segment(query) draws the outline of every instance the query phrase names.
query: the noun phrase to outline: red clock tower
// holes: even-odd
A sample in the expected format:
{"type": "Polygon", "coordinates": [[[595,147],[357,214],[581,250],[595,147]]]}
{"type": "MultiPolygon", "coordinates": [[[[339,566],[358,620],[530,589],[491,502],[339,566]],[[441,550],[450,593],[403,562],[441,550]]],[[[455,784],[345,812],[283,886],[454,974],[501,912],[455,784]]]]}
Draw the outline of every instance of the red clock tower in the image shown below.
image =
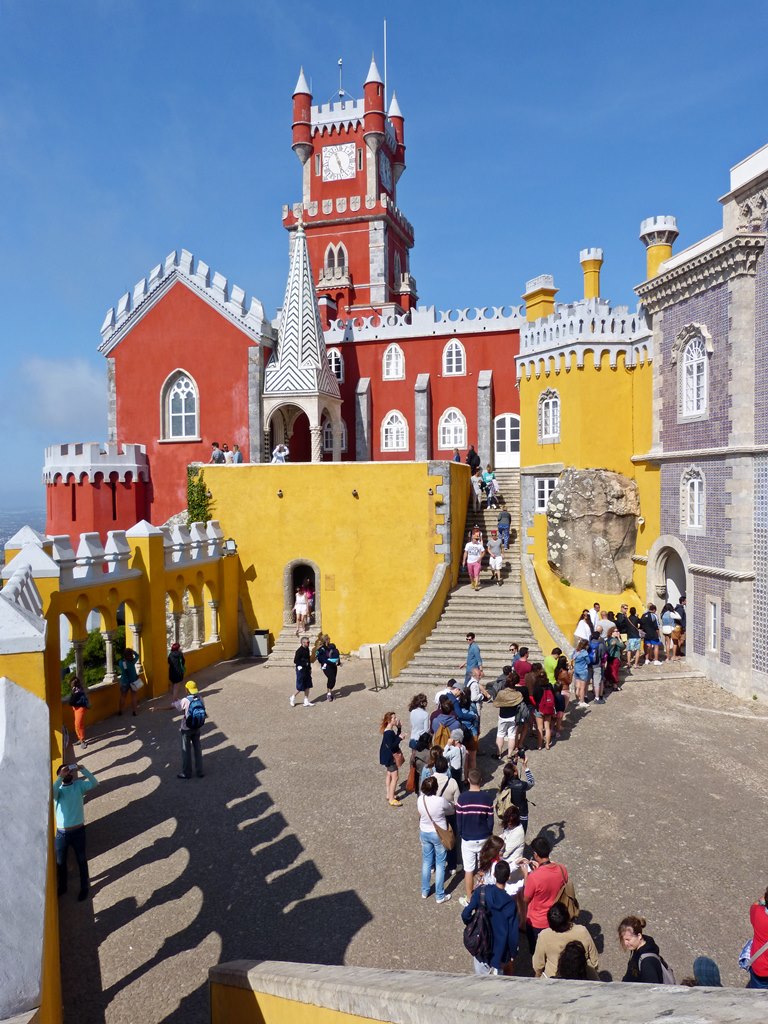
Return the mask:
{"type": "Polygon", "coordinates": [[[410,251],[414,243],[413,228],[396,206],[396,185],[405,167],[404,120],[394,93],[386,113],[384,85],[373,57],[360,100],[350,98],[340,88],[338,101],[315,106],[302,68],[293,96],[293,149],[303,166],[303,202],[283,209],[283,223],[289,231],[295,228],[299,211],[303,218],[324,328],[333,320],[374,314],[410,312],[417,300],[415,280],[410,276],[410,251]]]}

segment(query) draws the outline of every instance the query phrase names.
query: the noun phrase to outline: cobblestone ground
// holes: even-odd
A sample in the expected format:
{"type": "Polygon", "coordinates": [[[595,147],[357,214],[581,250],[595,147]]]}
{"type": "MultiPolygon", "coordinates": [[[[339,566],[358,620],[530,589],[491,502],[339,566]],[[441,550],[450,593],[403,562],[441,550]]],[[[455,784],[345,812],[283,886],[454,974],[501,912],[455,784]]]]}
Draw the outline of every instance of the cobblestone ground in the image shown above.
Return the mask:
{"type": "MultiPolygon", "coordinates": [[[[197,676],[211,718],[204,731],[205,778],[179,782],[178,720],[157,701],[143,707],[139,718],[114,718],[95,727],[83,760],[101,781],[86,805],[93,900],[77,904],[75,878],[61,904],[66,1024],[203,1023],[207,1021],[207,968],[220,961],[255,958],[468,972],[472,966],[462,946],[458,899],[441,906],[419,898],[420,850],[414,799],[395,809],[385,803],[383,771],[378,765],[378,725],[385,710],[396,709],[405,720],[410,688],[372,693],[369,664],[350,661],[339,671],[340,700],[307,708],[290,708],[291,676],[246,662],[219,666],[197,676]]],[[[589,928],[596,937],[605,977],[622,978],[625,959],[616,944],[615,927],[625,913],[640,913],[679,977],[689,974],[696,954],[714,956],[728,985],[745,984],[735,960],[748,934],[748,906],[767,886],[766,845],[768,751],[764,739],[768,710],[725,695],[710,684],[664,669],[640,669],[606,705],[583,712],[552,750],[529,755],[536,780],[529,838],[544,829],[557,843],[554,857],[569,866],[589,928]]],[[[488,748],[495,715],[486,708],[483,730],[488,748]]],[[[497,762],[479,758],[488,778],[501,774],[497,762]]]]}

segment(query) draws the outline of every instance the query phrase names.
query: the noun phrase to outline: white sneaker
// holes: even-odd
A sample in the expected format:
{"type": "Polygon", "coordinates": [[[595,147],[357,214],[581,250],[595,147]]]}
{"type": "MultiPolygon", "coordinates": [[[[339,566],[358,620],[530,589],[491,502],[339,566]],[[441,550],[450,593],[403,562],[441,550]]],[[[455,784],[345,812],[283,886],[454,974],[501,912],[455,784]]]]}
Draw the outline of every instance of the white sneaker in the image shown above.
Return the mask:
{"type": "Polygon", "coordinates": [[[293,707],[295,707],[295,695],[292,695],[290,698],[290,705],[293,707]]]}
{"type": "Polygon", "coordinates": [[[303,706],[307,707],[311,707],[314,705],[309,700],[305,698],[303,702],[303,706]]]}
{"type": "Polygon", "coordinates": [[[467,907],[469,903],[469,901],[466,896],[462,896],[459,898],[459,902],[462,907],[467,907]]]}
{"type": "Polygon", "coordinates": [[[441,904],[451,900],[452,896],[450,893],[446,893],[442,898],[436,898],[436,903],[441,904]]]}

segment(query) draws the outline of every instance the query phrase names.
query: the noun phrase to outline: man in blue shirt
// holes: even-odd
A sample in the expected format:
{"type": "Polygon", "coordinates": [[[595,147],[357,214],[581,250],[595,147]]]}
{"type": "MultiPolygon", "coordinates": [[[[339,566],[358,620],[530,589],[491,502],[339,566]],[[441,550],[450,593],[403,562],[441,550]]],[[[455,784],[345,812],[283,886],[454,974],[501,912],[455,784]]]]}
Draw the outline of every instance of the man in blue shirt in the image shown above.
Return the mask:
{"type": "Polygon", "coordinates": [[[86,854],[84,812],[83,800],[84,794],[96,786],[99,781],[85,768],[78,769],[77,763],[61,765],[57,772],[57,778],[53,785],[53,799],[56,825],[55,850],[57,869],[57,888],[59,896],[67,892],[67,860],[69,848],[74,850],[80,874],[80,890],[77,900],[84,901],[89,895],[89,878],[86,854]],[[82,778],[78,778],[78,771],[82,773],[82,778]]]}
{"type": "Polygon", "coordinates": [[[466,668],[464,683],[468,684],[474,668],[482,668],[483,664],[479,646],[475,641],[475,634],[471,632],[466,634],[466,640],[468,645],[466,661],[460,668],[466,668]]]}

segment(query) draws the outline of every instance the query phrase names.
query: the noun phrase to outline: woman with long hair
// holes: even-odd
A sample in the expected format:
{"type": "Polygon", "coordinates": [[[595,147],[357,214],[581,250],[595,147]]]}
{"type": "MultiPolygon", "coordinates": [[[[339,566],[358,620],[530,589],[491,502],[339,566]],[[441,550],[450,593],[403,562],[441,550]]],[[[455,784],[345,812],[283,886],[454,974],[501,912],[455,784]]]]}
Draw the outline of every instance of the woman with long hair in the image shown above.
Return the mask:
{"type": "Polygon", "coordinates": [[[401,729],[402,729],[400,720],[395,711],[388,711],[383,717],[379,730],[382,736],[380,748],[380,763],[386,770],[386,795],[389,805],[395,807],[401,806],[401,801],[396,798],[399,776],[399,769],[405,760],[400,749],[401,729]]]}
{"type": "Polygon", "coordinates": [[[589,641],[580,639],[575,650],[573,660],[573,676],[578,704],[578,706],[583,708],[587,706],[586,698],[591,669],[588,646],[589,641]]]}
{"type": "Polygon", "coordinates": [[[447,853],[435,826],[448,830],[446,817],[453,809],[449,801],[437,795],[437,781],[431,777],[426,779],[421,788],[421,792],[417,800],[417,808],[419,815],[420,839],[422,848],[421,893],[422,899],[428,899],[431,889],[431,875],[434,867],[436,903],[441,904],[450,900],[452,896],[444,891],[444,887],[447,853]]]}
{"type": "Polygon", "coordinates": [[[303,586],[296,588],[295,595],[294,611],[296,623],[296,635],[298,636],[305,628],[305,623],[307,622],[309,614],[309,606],[308,597],[303,586]]]}
{"type": "Polygon", "coordinates": [[[572,680],[572,666],[566,655],[560,654],[554,671],[555,679],[556,720],[555,728],[558,735],[562,730],[563,721],[570,699],[570,688],[572,680]]]}
{"type": "Polygon", "coordinates": [[[574,630],[575,641],[584,640],[588,643],[591,638],[592,632],[592,626],[589,611],[588,609],[584,609],[581,614],[574,630]]]}
{"type": "Polygon", "coordinates": [[[755,901],[750,908],[750,921],[753,931],[750,958],[755,957],[749,968],[750,979],[746,988],[757,989],[768,989],[768,888],[762,900],[755,901]]]}
{"type": "Polygon", "coordinates": [[[661,611],[661,628],[665,649],[665,656],[667,661],[673,660],[672,653],[672,635],[677,622],[673,605],[668,602],[663,607],[661,611]]]}
{"type": "Polygon", "coordinates": [[[494,884],[493,870],[497,862],[502,859],[502,854],[504,847],[504,841],[500,836],[491,835],[484,843],[478,856],[478,867],[473,880],[473,889],[481,885],[494,884]]]}
{"type": "Polygon", "coordinates": [[[430,733],[429,724],[428,699],[425,694],[419,693],[412,698],[408,708],[410,716],[410,730],[409,747],[413,750],[424,750],[429,741],[430,733]]]}
{"type": "Polygon", "coordinates": [[[420,787],[424,781],[436,772],[436,761],[438,757],[443,756],[444,749],[440,744],[435,744],[430,748],[427,762],[422,769],[420,775],[420,787]]]}

